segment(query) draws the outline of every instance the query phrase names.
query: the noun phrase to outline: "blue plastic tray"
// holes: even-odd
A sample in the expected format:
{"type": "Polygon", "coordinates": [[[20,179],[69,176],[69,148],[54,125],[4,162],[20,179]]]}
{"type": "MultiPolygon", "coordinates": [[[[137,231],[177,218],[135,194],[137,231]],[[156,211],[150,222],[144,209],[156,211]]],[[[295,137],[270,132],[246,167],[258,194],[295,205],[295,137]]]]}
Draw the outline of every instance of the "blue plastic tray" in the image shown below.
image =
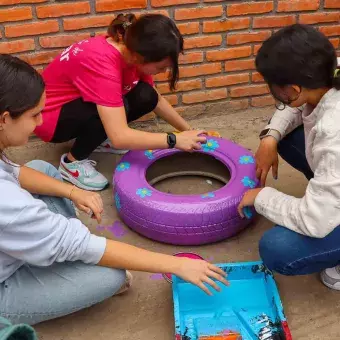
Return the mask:
{"type": "Polygon", "coordinates": [[[229,287],[219,284],[222,289],[221,293],[215,292],[213,296],[209,296],[195,286],[184,281],[177,277],[173,277],[173,292],[176,340],[239,340],[292,340],[291,334],[284,313],[277,287],[272,274],[261,262],[249,262],[245,263],[216,264],[228,273],[229,287]]]}

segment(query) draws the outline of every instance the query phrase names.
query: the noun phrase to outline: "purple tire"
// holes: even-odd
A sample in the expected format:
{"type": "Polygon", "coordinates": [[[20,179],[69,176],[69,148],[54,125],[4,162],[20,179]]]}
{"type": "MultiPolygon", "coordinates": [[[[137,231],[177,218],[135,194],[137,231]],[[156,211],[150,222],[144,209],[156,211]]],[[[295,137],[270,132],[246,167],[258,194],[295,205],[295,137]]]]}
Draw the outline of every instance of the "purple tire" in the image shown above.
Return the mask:
{"type": "Polygon", "coordinates": [[[220,161],[229,169],[231,176],[230,181],[223,187],[213,192],[201,195],[174,195],[161,192],[152,187],[147,181],[146,176],[147,169],[157,160],[181,152],[176,150],[132,151],[125,155],[117,166],[114,176],[114,199],[119,215],[126,225],[140,234],[157,241],[178,245],[197,245],[215,242],[231,237],[245,228],[255,216],[254,211],[248,212],[248,219],[241,219],[238,214],[237,207],[243,195],[247,190],[257,187],[258,183],[256,176],[256,167],[254,159],[251,153],[242,147],[226,139],[209,137],[207,143],[199,152],[206,153],[220,161]]]}

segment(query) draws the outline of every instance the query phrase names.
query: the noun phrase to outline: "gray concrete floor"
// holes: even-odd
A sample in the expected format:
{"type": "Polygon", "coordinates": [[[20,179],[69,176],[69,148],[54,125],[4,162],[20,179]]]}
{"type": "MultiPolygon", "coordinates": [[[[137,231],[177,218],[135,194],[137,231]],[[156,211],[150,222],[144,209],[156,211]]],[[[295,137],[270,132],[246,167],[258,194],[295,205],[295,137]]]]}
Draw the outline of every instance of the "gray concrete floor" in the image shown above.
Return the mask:
{"type": "MultiPolygon", "coordinates": [[[[102,303],[71,315],[36,326],[40,339],[66,340],[105,340],[109,339],[122,340],[148,340],[155,339],[170,340],[174,339],[174,329],[171,287],[166,281],[156,279],[147,273],[134,273],[133,287],[127,294],[109,299],[102,303]]],[[[340,293],[328,289],[321,284],[317,275],[297,277],[287,277],[276,275],[280,293],[294,340],[340,339],[339,317],[340,313],[340,293]]],[[[262,234],[271,227],[272,223],[260,217],[254,224],[236,237],[216,244],[196,247],[178,247],[161,244],[147,239],[126,228],[127,233],[118,240],[151,250],[170,254],[180,251],[193,251],[216,262],[226,262],[259,260],[258,242],[262,234]]],[[[272,113],[270,109],[259,109],[201,118],[196,118],[192,122],[192,126],[208,129],[216,129],[225,137],[235,141],[254,151],[258,145],[257,135],[272,113]]],[[[32,159],[43,159],[58,166],[60,154],[67,151],[67,145],[48,145],[35,141],[24,147],[9,152],[10,157],[22,163],[32,159]]],[[[269,184],[289,194],[300,197],[304,194],[306,179],[281,160],[278,181],[274,182],[270,179],[269,184]]],[[[110,179],[119,158],[112,155],[94,154],[92,158],[98,161],[98,169],[110,179]]],[[[115,209],[112,205],[112,187],[101,193],[106,207],[102,225],[110,225],[118,219],[115,209]]],[[[95,233],[104,235],[109,238],[115,238],[109,231],[96,231],[96,223],[83,215],[83,222],[95,233]]],[[[156,127],[154,123],[145,123],[143,128],[153,131],[156,127]]],[[[168,129],[164,124],[157,128],[168,129]]]]}

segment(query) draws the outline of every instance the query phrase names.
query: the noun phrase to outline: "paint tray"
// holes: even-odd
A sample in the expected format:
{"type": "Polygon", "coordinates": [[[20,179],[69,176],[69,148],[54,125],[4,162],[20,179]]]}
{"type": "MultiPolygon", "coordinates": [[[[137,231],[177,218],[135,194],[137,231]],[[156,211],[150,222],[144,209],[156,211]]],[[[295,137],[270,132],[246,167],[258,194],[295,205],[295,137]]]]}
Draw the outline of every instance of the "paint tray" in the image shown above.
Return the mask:
{"type": "Polygon", "coordinates": [[[218,282],[222,292],[213,292],[214,296],[209,296],[195,286],[173,275],[173,292],[176,340],[292,340],[279,295],[277,287],[272,274],[261,262],[218,264],[227,274],[231,286],[227,287],[218,282]]]}

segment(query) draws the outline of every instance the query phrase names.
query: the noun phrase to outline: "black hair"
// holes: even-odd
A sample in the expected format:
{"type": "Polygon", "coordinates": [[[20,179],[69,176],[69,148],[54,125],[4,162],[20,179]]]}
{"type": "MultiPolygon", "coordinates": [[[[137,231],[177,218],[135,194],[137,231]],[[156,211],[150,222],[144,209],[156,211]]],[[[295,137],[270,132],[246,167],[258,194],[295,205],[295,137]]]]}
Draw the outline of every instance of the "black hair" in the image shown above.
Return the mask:
{"type": "Polygon", "coordinates": [[[45,88],[45,85],[42,76],[31,66],[19,58],[6,54],[0,54],[0,115],[7,111],[8,111],[12,118],[19,118],[24,112],[33,108],[38,105],[45,88]]]}
{"type": "Polygon", "coordinates": [[[340,71],[336,72],[337,68],[337,57],[335,49],[325,35],[308,25],[295,24],[281,29],[263,43],[256,58],[256,67],[258,71],[263,77],[269,86],[273,95],[276,99],[281,100],[273,87],[284,87],[290,85],[297,85],[307,89],[330,88],[334,87],[340,91],[340,71]]]}
{"type": "Polygon", "coordinates": [[[137,19],[132,13],[127,15],[119,14],[111,23],[108,29],[108,35],[118,42],[121,38],[129,50],[137,53],[143,57],[145,62],[159,62],[169,57],[172,64],[171,73],[169,79],[170,89],[174,89],[179,77],[179,66],[178,62],[179,54],[183,52],[183,38],[174,22],[169,18],[160,14],[151,14],[143,15],[137,19]]]}

